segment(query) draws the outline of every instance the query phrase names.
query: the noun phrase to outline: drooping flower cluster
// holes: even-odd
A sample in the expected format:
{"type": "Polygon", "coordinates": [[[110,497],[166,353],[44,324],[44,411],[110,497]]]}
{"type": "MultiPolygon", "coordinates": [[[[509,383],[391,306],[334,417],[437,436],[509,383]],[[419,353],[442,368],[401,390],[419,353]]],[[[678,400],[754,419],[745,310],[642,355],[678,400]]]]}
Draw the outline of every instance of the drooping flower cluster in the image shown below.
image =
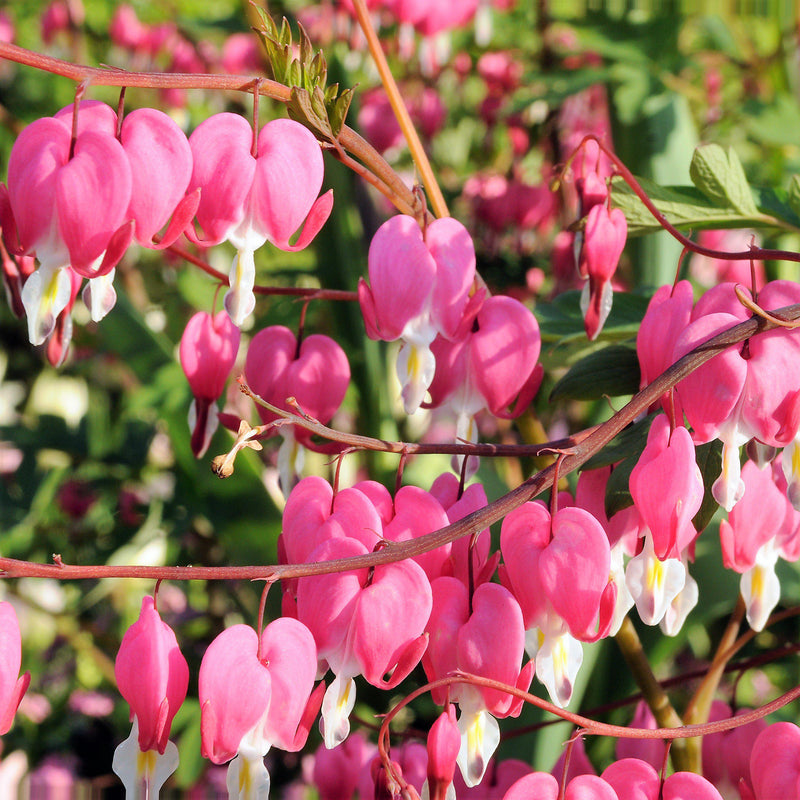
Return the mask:
{"type": "Polygon", "coordinates": [[[477,441],[476,414],[484,408],[496,416],[511,418],[518,416],[528,407],[540,384],[543,372],[537,362],[541,345],[538,325],[532,313],[520,302],[508,296],[489,296],[475,284],[475,255],[471,238],[463,226],[451,218],[437,219],[422,231],[412,217],[395,216],[381,226],[372,241],[369,253],[369,285],[362,279],[359,284],[359,299],[369,338],[401,342],[396,364],[406,413],[413,413],[422,405],[433,407],[447,404],[457,416],[457,438],[469,442],[477,441]],[[401,269],[407,278],[399,283],[395,277],[401,269]]]}
{"type": "MultiPolygon", "coordinates": [[[[224,305],[238,328],[253,309],[254,251],[268,240],[284,250],[300,250],[312,240],[329,215],[333,198],[330,191],[315,202],[323,177],[322,155],[315,139],[301,124],[288,120],[276,120],[264,126],[257,137],[247,121],[235,114],[220,114],[206,120],[188,139],[172,119],[156,109],[135,109],[120,120],[110,106],[86,100],[27,126],[14,144],[9,161],[8,184],[0,187],[0,222],[5,245],[20,266],[4,255],[3,278],[27,315],[30,342],[38,345],[55,336],[52,360],[64,360],[72,325],[67,319],[82,279],[89,280],[82,295],[94,322],[100,321],[115,305],[114,270],[133,240],[144,247],[164,249],[184,234],[206,246],[230,240],[237,249],[224,305]],[[309,221],[295,244],[289,240],[307,216],[309,221]],[[198,236],[191,223],[196,213],[203,235],[198,236]],[[34,256],[39,266],[31,271],[24,259],[34,256]]],[[[198,451],[204,436],[198,433],[198,451]]]]}
{"type": "Polygon", "coordinates": [[[89,281],[83,296],[97,322],[114,306],[113,271],[132,240],[149,247],[165,247],[177,239],[197,209],[198,193],[186,193],[193,163],[186,136],[168,116],[151,108],[133,111],[120,121],[109,105],[83,100],[74,121],[72,106],[31,124],[17,138],[9,160],[8,185],[0,191],[3,236],[8,249],[17,256],[35,256],[40,266],[26,279],[21,295],[28,319],[30,342],[41,345],[54,331],[57,319],[71,301],[70,271],[89,281]],[[158,243],[153,238],[172,219],[158,243]]]}

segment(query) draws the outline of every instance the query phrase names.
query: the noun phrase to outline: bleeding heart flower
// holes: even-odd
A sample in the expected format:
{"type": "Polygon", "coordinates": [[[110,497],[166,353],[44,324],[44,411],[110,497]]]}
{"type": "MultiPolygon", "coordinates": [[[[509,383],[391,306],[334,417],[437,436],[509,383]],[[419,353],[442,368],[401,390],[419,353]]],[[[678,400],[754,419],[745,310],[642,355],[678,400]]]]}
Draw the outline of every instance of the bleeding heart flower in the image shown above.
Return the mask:
{"type": "Polygon", "coordinates": [[[15,254],[36,256],[41,266],[27,279],[22,291],[22,299],[28,317],[29,337],[32,343],[41,344],[52,332],[57,317],[69,301],[71,283],[64,269],[69,265],[82,277],[95,278],[109,273],[120,259],[132,238],[133,224],[127,217],[132,188],[131,166],[122,147],[115,137],[101,125],[87,124],[78,133],[73,145],[71,124],[59,116],[37,120],[22,131],[9,156],[8,187],[0,193],[0,215],[6,246],[15,254]]]}
{"type": "Polygon", "coordinates": [[[436,363],[429,347],[437,335],[453,340],[457,336],[470,300],[470,293],[475,273],[475,252],[471,238],[463,225],[452,218],[440,218],[427,226],[424,236],[415,218],[399,215],[390,219],[379,228],[369,246],[369,285],[362,279],[359,283],[359,300],[369,338],[391,341],[402,338],[403,344],[398,355],[397,369],[402,387],[406,412],[410,414],[417,410],[433,378],[436,363]]]}
{"type": "MultiPolygon", "coordinates": [[[[349,385],[350,371],[348,360],[342,348],[330,338],[319,333],[306,337],[298,344],[294,334],[284,326],[271,326],[256,334],[249,345],[245,365],[245,377],[251,389],[271,404],[280,408],[296,411],[287,405],[287,399],[294,398],[302,412],[326,425],[339,408],[349,385]]],[[[284,426],[278,429],[284,440],[279,457],[279,467],[283,487],[287,495],[293,476],[302,470],[302,452],[297,449],[299,445],[326,452],[332,450],[314,445],[309,430],[298,426],[284,426]]],[[[279,417],[259,405],[258,410],[264,425],[273,422],[279,417]]]]}
{"type": "Polygon", "coordinates": [[[10,730],[18,706],[30,682],[30,674],[19,675],[21,660],[21,636],[16,613],[10,603],[3,601],[0,605],[0,736],[6,733],[10,730]]]}
{"type": "Polygon", "coordinates": [[[215,403],[222,394],[228,377],[235,362],[240,342],[240,332],[224,311],[220,311],[213,317],[205,312],[197,312],[188,322],[181,339],[180,348],[180,362],[189,382],[194,398],[189,411],[189,426],[192,431],[191,446],[196,457],[201,457],[205,452],[218,425],[218,417],[215,403]]]}
{"type": "Polygon", "coordinates": [[[133,725],[131,736],[116,749],[112,767],[122,780],[131,796],[137,796],[144,786],[144,796],[157,796],[161,786],[178,765],[178,754],[176,746],[168,740],[172,722],[187,693],[189,674],[188,665],[178,646],[174,631],[160,619],[153,597],[147,595],[143,600],[139,619],[128,630],[122,640],[115,664],[115,675],[120,691],[130,706],[133,725]]]}
{"type": "Polygon", "coordinates": [[[323,176],[323,163],[320,147],[312,133],[299,123],[286,119],[273,120],[261,128],[256,140],[251,125],[243,118],[233,113],[221,113],[208,118],[189,137],[193,158],[193,171],[189,190],[202,189],[196,218],[203,231],[202,241],[189,229],[186,235],[202,244],[211,246],[228,239],[237,250],[230,272],[230,288],[225,297],[225,307],[236,325],[240,326],[253,310],[255,302],[253,291],[255,276],[254,251],[268,241],[286,252],[304,249],[317,234],[328,217],[332,207],[332,191],[318,198],[323,176]],[[289,240],[305,220],[305,227],[294,245],[289,240]]]}
{"type": "Polygon", "coordinates": [[[220,765],[233,759],[228,770],[228,786],[231,796],[251,798],[267,796],[270,780],[263,759],[272,745],[294,752],[303,748],[322,699],[321,684],[318,690],[312,692],[316,670],[316,650],[312,635],[302,623],[290,618],[280,618],[267,625],[260,637],[247,625],[235,625],[222,632],[208,647],[201,663],[199,679],[199,698],[201,709],[202,754],[220,765]]]}

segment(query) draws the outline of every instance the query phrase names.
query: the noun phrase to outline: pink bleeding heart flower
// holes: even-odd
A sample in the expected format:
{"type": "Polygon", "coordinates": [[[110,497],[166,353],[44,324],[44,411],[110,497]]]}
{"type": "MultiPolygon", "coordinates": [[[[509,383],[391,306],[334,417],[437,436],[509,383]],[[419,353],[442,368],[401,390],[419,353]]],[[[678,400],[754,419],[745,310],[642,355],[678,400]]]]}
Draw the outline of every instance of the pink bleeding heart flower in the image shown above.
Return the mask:
{"type": "Polygon", "coordinates": [[[655,768],[646,762],[633,758],[613,762],[601,775],[602,780],[607,783],[615,794],[611,796],[626,800],[722,800],[722,796],[712,784],[702,776],[687,772],[677,772],[667,777],[663,782],[655,768]]]}
{"type": "Polygon", "coordinates": [[[611,557],[608,540],[600,524],[585,510],[574,507],[562,508],[552,517],[543,503],[525,503],[507,515],[501,528],[501,549],[504,563],[500,569],[500,581],[514,594],[522,609],[526,631],[526,649],[531,658],[535,658],[537,675],[547,688],[552,700],[563,707],[569,702],[577,673],[582,662],[581,641],[595,641],[607,635],[614,619],[618,586],[609,580],[611,557]]]}
{"type": "MultiPolygon", "coordinates": [[[[800,334],[796,331],[776,329],[724,350],[679,383],[676,388],[697,444],[717,438],[723,442],[723,460],[722,473],[712,488],[715,499],[729,512],[741,498],[745,489],[740,474],[738,448],[752,437],[775,448],[787,445],[794,437],[800,421],[800,384],[797,380],[795,367],[800,357],[800,334]]],[[[676,360],[721,331],[748,318],[749,312],[736,297],[734,284],[724,283],[707,292],[696,305],[690,325],[678,339],[673,356],[676,360]]],[[[800,285],[786,281],[772,281],[759,293],[758,302],[762,307],[771,310],[800,302],[800,285]]]]}
{"type": "MultiPolygon", "coordinates": [[[[432,681],[459,670],[496,680],[526,691],[533,677],[534,666],[531,661],[521,668],[525,636],[522,613],[518,603],[510,592],[499,584],[483,583],[474,591],[471,604],[468,588],[458,579],[445,576],[432,582],[433,605],[427,628],[431,642],[422,660],[427,678],[432,681]],[[497,647],[497,633],[503,630],[503,647],[497,647]]],[[[523,701],[504,692],[464,683],[451,686],[449,696],[461,708],[458,726],[461,736],[458,763],[466,786],[474,786],[481,781],[490,759],[499,742],[499,727],[496,719],[519,715],[523,701]]],[[[432,692],[435,703],[447,700],[447,691],[441,688],[432,692]]]]}
{"type": "Polygon", "coordinates": [[[758,735],[754,743],[750,757],[750,772],[752,783],[754,800],[768,800],[772,798],[796,797],[800,788],[800,728],[790,722],[778,722],[770,725],[758,735]]]}
{"type": "Polygon", "coordinates": [[[71,123],[59,116],[37,120],[22,131],[9,156],[8,187],[0,192],[0,217],[7,247],[15,254],[36,256],[40,266],[26,281],[21,294],[28,318],[29,336],[32,343],[41,344],[53,330],[57,316],[69,302],[70,281],[63,268],[70,266],[83,277],[94,278],[108,274],[121,258],[132,238],[134,224],[126,217],[132,189],[131,167],[122,147],[111,131],[89,123],[79,130],[73,146],[71,123]]]}
{"type": "Polygon", "coordinates": [[[701,507],[704,491],[702,476],[695,460],[695,448],[687,429],[681,426],[672,430],[666,415],[657,415],[651,424],[646,445],[630,477],[630,490],[634,503],[651,534],[655,553],[659,559],[675,558],[694,542],[698,534],[691,522],[701,507]]]}
{"type": "MultiPolygon", "coordinates": [[[[769,726],[763,718],[719,733],[704,736],[702,744],[702,773],[722,793],[729,794],[745,785],[752,792],[752,784],[750,772],[750,757],[756,738],[769,726]]],[[[712,704],[708,722],[713,722],[733,717],[733,711],[725,702],[715,700],[712,704]]],[[[736,715],[748,713],[748,709],[740,709],[736,715]]]]}
{"type": "MultiPolygon", "coordinates": [[[[675,286],[662,286],[656,292],[650,302],[637,334],[637,352],[641,374],[640,389],[648,385],[672,365],[674,348],[679,337],[689,323],[693,305],[693,292],[691,284],[687,281],[681,281],[675,286]]],[[[674,425],[682,424],[683,420],[683,411],[675,392],[673,390],[658,401],[674,425]]]]}
{"type": "Polygon", "coordinates": [[[4,601],[0,603],[0,735],[7,733],[11,728],[17,708],[30,683],[30,673],[20,676],[21,654],[21,634],[16,613],[10,602],[4,601]]]}
{"type": "Polygon", "coordinates": [[[788,556],[783,547],[787,537],[796,527],[795,514],[785,495],[775,483],[773,470],[769,468],[761,469],[752,461],[747,461],[741,471],[746,493],[730,512],[728,519],[720,521],[720,535],[724,567],[741,573],[740,590],[746,606],[748,622],[753,630],[761,630],[780,599],[780,582],[775,570],[779,555],[788,556]]]}
{"type": "Polygon", "coordinates": [[[272,745],[294,753],[304,746],[312,723],[318,711],[322,696],[321,687],[313,691],[316,668],[316,650],[311,632],[301,623],[291,618],[280,618],[267,625],[260,636],[247,625],[234,625],[216,637],[204,654],[199,673],[199,698],[201,709],[202,754],[217,765],[232,761],[228,769],[228,787],[234,796],[259,797],[269,792],[269,778],[263,758],[272,745]],[[246,788],[248,794],[239,795],[246,788]]]}
{"type": "Polygon", "coordinates": [[[581,297],[581,309],[584,315],[586,333],[590,340],[596,339],[603,327],[611,309],[613,296],[611,280],[615,272],[627,238],[627,223],[624,213],[619,209],[608,210],[607,206],[600,204],[592,206],[587,215],[579,261],[578,270],[581,277],[588,278],[581,297]]]}
{"type": "Polygon", "coordinates": [[[177,747],[169,741],[170,728],[174,717],[186,697],[189,675],[188,665],[178,646],[174,631],[160,619],[153,597],[147,595],[143,600],[139,618],[125,633],[115,663],[115,675],[120,692],[130,706],[133,725],[130,737],[118,747],[114,754],[113,769],[126,786],[126,790],[134,796],[143,788],[157,796],[161,786],[178,765],[177,747]]]}
{"type": "MultiPolygon", "coordinates": [[[[439,502],[432,494],[414,486],[404,486],[397,491],[394,501],[394,513],[392,519],[384,526],[383,537],[386,541],[396,542],[407,541],[446,527],[449,523],[448,515],[439,502]]],[[[444,574],[449,566],[452,545],[448,544],[414,557],[413,560],[422,567],[430,581],[444,574]]]]}
{"type": "MultiPolygon", "coordinates": [[[[278,551],[281,563],[299,564],[308,562],[313,552],[327,539],[350,537],[359,540],[369,551],[374,548],[382,538],[383,522],[371,498],[363,490],[363,483],[355,487],[340,490],[335,496],[329,483],[322,478],[315,476],[308,476],[299,481],[289,494],[282,519],[282,530],[278,542],[278,551]]],[[[297,589],[297,580],[286,580],[284,591],[285,608],[296,617],[296,611],[293,607],[297,589]]]]}
{"type": "Polygon", "coordinates": [[[253,291],[255,276],[254,251],[268,241],[284,251],[302,250],[311,242],[329,216],[332,206],[332,190],[318,197],[323,177],[323,162],[320,147],[312,133],[299,123],[286,119],[273,120],[261,128],[255,141],[253,129],[245,119],[235,114],[221,113],[206,119],[189,137],[193,158],[193,172],[188,190],[202,189],[196,218],[203,231],[202,241],[189,228],[186,235],[202,244],[212,246],[228,239],[237,250],[230,272],[230,288],[225,297],[225,307],[236,325],[240,326],[253,310],[255,302],[253,291]],[[292,245],[289,240],[305,220],[305,225],[297,241],[292,245]]]}
{"type": "Polygon", "coordinates": [[[461,743],[461,736],[458,728],[454,706],[448,703],[446,708],[433,724],[428,734],[427,745],[428,760],[427,765],[427,778],[429,797],[433,800],[447,800],[447,791],[452,784],[461,743]]]}
{"type": "Polygon", "coordinates": [[[421,403],[434,375],[435,363],[430,346],[438,334],[449,340],[457,337],[465,312],[477,302],[469,297],[475,274],[475,252],[471,238],[463,225],[452,218],[440,218],[427,226],[424,236],[414,218],[400,215],[391,218],[379,228],[372,240],[369,252],[369,286],[362,278],[359,282],[359,300],[369,338],[390,341],[402,339],[397,365],[406,413],[414,413],[421,403]]]}
{"type": "Polygon", "coordinates": [[[191,443],[193,453],[199,458],[204,454],[218,425],[218,416],[215,403],[223,393],[225,384],[235,362],[240,342],[240,331],[221,310],[213,317],[206,312],[197,312],[188,322],[181,339],[179,354],[182,367],[194,396],[189,412],[189,427],[192,432],[191,443]]]}
{"type": "MultiPolygon", "coordinates": [[[[423,570],[412,559],[401,562],[377,566],[372,570],[363,569],[305,578],[299,581],[297,589],[297,616],[313,633],[319,657],[329,665],[335,676],[323,699],[323,733],[326,745],[333,748],[349,734],[349,715],[355,701],[354,677],[360,673],[372,685],[382,688],[392,688],[400,683],[417,664],[427,646],[427,636],[422,634],[431,610],[431,587],[423,570]]],[[[365,554],[370,551],[359,541],[352,538],[333,538],[325,541],[314,550],[309,560],[317,562],[365,554]]]]}
{"type": "MultiPolygon", "coordinates": [[[[91,129],[118,137],[131,166],[132,184],[130,203],[126,217],[134,221],[134,237],[139,244],[160,250],[172,244],[189,225],[199,203],[200,189],[195,189],[190,195],[186,193],[192,173],[192,152],[185,134],[169,116],[155,109],[137,109],[127,114],[120,125],[115,111],[105,104],[95,101],[83,101],[80,105],[78,131],[91,129]],[[163,235],[155,242],[155,236],[170,221],[163,235]]],[[[69,105],[54,116],[72,127],[73,121],[73,108],[69,105]]]]}
{"type": "Polygon", "coordinates": [[[163,249],[172,244],[189,225],[197,210],[200,199],[200,187],[187,194],[193,166],[192,152],[185,134],[169,116],[155,109],[136,109],[124,117],[120,133],[120,142],[131,164],[133,183],[128,216],[135,221],[135,240],[146,247],[163,249]],[[169,221],[169,225],[157,243],[154,237],[169,221]]]}
{"type": "Polygon", "coordinates": [[[670,431],[670,424],[665,415],[657,415],[651,425],[646,446],[631,474],[629,483],[634,503],[645,523],[643,550],[630,560],[626,569],[626,585],[633,598],[642,621],[649,625],[660,624],[667,635],[675,635],[699,597],[697,583],[688,573],[688,559],[698,533],[691,522],[702,503],[704,492],[702,477],[695,461],[694,445],[687,430],[681,426],[670,431]]]}
{"type": "Polygon", "coordinates": [[[496,416],[509,419],[519,416],[529,404],[539,387],[543,371],[537,363],[541,341],[537,322],[531,312],[517,300],[506,296],[492,296],[486,300],[477,314],[475,328],[459,341],[449,342],[441,337],[434,342],[432,348],[437,360],[436,376],[431,386],[432,408],[447,402],[460,414],[473,415],[485,407],[496,416]]]}
{"type": "MultiPolygon", "coordinates": [[[[499,561],[499,553],[489,556],[491,541],[490,530],[486,528],[478,534],[474,541],[469,537],[462,537],[451,543],[448,569],[445,574],[450,574],[462,581],[466,586],[476,586],[491,579],[499,561]]],[[[460,494],[460,482],[453,473],[443,473],[432,484],[430,492],[439,502],[446,511],[449,523],[453,523],[486,506],[488,501],[483,486],[478,483],[473,483],[460,494]]]]}
{"type": "Polygon", "coordinates": [[[444,0],[396,0],[391,7],[394,14],[400,22],[410,24],[423,36],[434,36],[442,32],[459,28],[469,23],[474,16],[478,8],[478,0],[459,0],[455,2],[448,2],[444,0]]]}
{"type": "Polygon", "coordinates": [[[478,312],[471,330],[461,339],[451,342],[439,336],[430,347],[436,362],[436,371],[430,387],[431,407],[448,404],[457,416],[456,438],[466,442],[476,442],[478,434],[475,416],[484,407],[496,416],[509,419],[519,416],[528,407],[539,388],[543,375],[543,367],[538,363],[541,341],[538,325],[534,316],[522,303],[508,296],[492,296],[485,301],[478,312]]]}
{"type": "MultiPolygon", "coordinates": [[[[282,326],[270,326],[254,336],[249,346],[245,364],[245,377],[251,389],[269,403],[280,408],[295,411],[287,405],[287,399],[293,397],[302,411],[323,424],[329,422],[340,406],[349,384],[350,370],[347,358],[341,347],[326,335],[316,334],[303,338],[299,344],[291,330],[282,326]]],[[[336,452],[329,447],[313,445],[308,429],[295,426],[284,426],[279,429],[284,441],[279,454],[279,468],[283,487],[287,494],[294,475],[302,470],[302,452],[297,445],[324,452],[336,452]]],[[[258,410],[264,425],[275,421],[279,417],[259,405],[258,410]]]]}

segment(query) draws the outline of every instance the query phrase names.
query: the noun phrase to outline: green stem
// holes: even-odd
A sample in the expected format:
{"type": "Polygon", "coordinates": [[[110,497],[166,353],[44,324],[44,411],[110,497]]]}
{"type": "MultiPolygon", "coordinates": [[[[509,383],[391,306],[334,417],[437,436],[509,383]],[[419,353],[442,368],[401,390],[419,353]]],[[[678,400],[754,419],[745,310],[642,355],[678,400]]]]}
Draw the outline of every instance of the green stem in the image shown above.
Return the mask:
{"type": "MultiPolygon", "coordinates": [[[[635,628],[629,617],[626,617],[615,639],[632,674],[654,716],[659,727],[666,728],[681,728],[684,723],[673,707],[667,694],[654,675],[635,628]]],[[[699,767],[694,769],[685,739],[675,739],[670,752],[675,770],[699,772],[699,767]]]]}

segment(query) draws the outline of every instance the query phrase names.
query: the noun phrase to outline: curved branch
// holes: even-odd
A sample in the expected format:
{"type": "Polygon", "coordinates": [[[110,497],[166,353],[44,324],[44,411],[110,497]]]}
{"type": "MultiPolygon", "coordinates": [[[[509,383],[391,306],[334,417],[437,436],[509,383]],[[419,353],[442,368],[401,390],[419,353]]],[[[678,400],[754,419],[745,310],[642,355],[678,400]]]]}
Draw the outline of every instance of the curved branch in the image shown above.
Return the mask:
{"type": "MultiPolygon", "coordinates": [[[[193,567],[90,566],[82,567],[63,564],[59,559],[53,565],[43,565],[0,557],[0,568],[3,577],[49,577],[60,579],[115,577],[145,577],[155,579],[220,579],[275,580],[283,578],[296,578],[372,567],[414,557],[460,538],[480,531],[503,518],[513,509],[534,498],[552,485],[555,469],[551,465],[530,478],[515,489],[483,508],[448,526],[416,539],[390,544],[376,552],[353,557],[310,564],[297,564],[215,568],[193,567]]],[[[682,358],[632,398],[629,403],[575,446],[561,462],[560,473],[565,474],[578,468],[603,447],[661,396],[694,370],[730,346],[777,327],[774,323],[759,317],[740,323],[717,335],[682,358]]],[[[781,321],[800,320],[800,303],[770,313],[781,321]]]]}
{"type": "MultiPolygon", "coordinates": [[[[291,89],[281,83],[257,76],[238,76],[215,74],[130,72],[122,69],[97,68],[72,63],[64,60],[30,51],[13,44],[0,42],[0,58],[37,69],[81,83],[88,80],[95,86],[113,86],[155,89],[191,89],[224,90],[252,93],[257,79],[259,94],[285,104],[291,101],[291,89]]],[[[378,181],[369,181],[392,201],[401,213],[412,215],[417,206],[413,192],[375,149],[352,129],[345,125],[341,129],[338,139],[339,144],[369,168],[378,181]]]]}

